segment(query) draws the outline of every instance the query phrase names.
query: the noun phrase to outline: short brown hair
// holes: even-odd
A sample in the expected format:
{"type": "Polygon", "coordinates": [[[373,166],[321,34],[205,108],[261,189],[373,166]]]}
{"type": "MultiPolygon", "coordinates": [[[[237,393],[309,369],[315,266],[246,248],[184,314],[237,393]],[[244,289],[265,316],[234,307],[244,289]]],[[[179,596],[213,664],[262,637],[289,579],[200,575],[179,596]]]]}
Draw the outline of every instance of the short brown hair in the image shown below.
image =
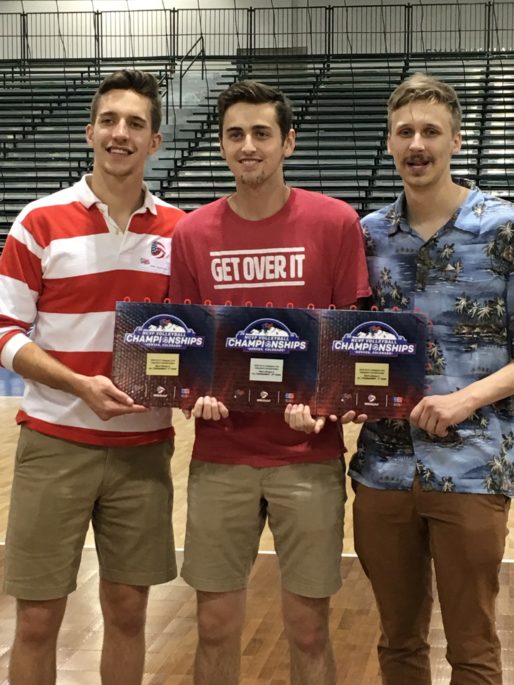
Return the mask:
{"type": "Polygon", "coordinates": [[[285,140],[293,124],[293,116],[292,105],[289,99],[279,90],[260,82],[248,79],[236,82],[229,87],[218,96],[219,138],[222,139],[224,116],[228,108],[239,102],[245,102],[253,104],[260,104],[271,103],[275,106],[277,121],[281,132],[282,140],[285,140]]]}
{"type": "Polygon", "coordinates": [[[159,87],[157,79],[150,73],[138,70],[134,70],[122,69],[111,74],[102,81],[93,98],[91,104],[91,124],[96,121],[100,99],[102,95],[112,90],[131,90],[149,99],[151,104],[151,127],[153,133],[157,133],[160,128],[162,117],[162,106],[159,91],[159,87]]]}
{"type": "Polygon", "coordinates": [[[416,101],[425,101],[443,104],[447,108],[451,115],[452,121],[452,133],[454,135],[460,131],[461,125],[462,111],[457,94],[451,86],[444,82],[433,77],[428,74],[419,72],[414,74],[401,83],[393,92],[388,101],[388,124],[389,130],[391,125],[391,117],[394,112],[406,105],[416,101]]]}

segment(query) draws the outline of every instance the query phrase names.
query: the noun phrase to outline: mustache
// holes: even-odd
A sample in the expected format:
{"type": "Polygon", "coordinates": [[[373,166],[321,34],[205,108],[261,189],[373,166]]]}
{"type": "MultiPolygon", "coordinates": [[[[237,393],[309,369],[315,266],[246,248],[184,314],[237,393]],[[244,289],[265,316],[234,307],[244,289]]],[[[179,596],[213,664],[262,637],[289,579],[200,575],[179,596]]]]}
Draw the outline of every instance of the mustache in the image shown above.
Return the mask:
{"type": "Polygon", "coordinates": [[[426,155],[422,155],[416,154],[418,155],[411,155],[405,158],[406,163],[426,163],[432,161],[431,157],[426,155]]]}

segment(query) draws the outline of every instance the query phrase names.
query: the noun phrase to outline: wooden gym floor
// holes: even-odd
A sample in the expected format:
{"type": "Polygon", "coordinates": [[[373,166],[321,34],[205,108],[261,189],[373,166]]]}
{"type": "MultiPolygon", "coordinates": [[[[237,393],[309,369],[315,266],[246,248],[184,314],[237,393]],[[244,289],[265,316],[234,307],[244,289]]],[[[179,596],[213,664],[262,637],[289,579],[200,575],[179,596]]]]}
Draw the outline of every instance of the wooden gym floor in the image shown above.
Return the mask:
{"type": "MultiPolygon", "coordinates": [[[[331,626],[338,669],[338,685],[380,685],[380,679],[375,651],[378,634],[378,621],[369,585],[353,552],[351,509],[351,488],[348,486],[349,499],[346,510],[344,557],[342,561],[344,584],[332,601],[331,626]]],[[[289,685],[287,644],[281,624],[279,576],[270,533],[265,529],[261,543],[261,551],[250,581],[246,627],[243,637],[242,677],[241,685],[289,685]]],[[[147,655],[144,685],[192,685],[191,669],[196,639],[194,593],[180,578],[171,583],[153,588],[149,604],[147,630],[147,655]]],[[[92,546],[92,538],[89,534],[80,570],[78,590],[70,596],[58,647],[58,685],[99,685],[98,671],[102,634],[102,623],[97,596],[98,577],[95,552],[92,546]]],[[[501,589],[498,604],[498,624],[503,647],[504,685],[514,685],[514,563],[514,527],[511,525],[501,577],[501,589]]],[[[174,421],[177,433],[175,454],[172,463],[175,492],[174,523],[177,547],[182,548],[185,523],[187,474],[194,425],[176,411],[174,421]]],[[[19,399],[0,397],[0,418],[3,428],[0,449],[0,542],[5,538],[13,458],[18,433],[14,420],[19,399]]],[[[0,594],[0,683],[7,683],[7,668],[14,627],[14,599],[0,594]]],[[[439,609],[436,605],[430,638],[432,647],[433,685],[449,683],[449,669],[444,658],[445,644],[439,609]]],[[[346,441],[351,449],[355,442],[356,430],[352,426],[346,441]]],[[[0,547],[0,571],[3,575],[3,543],[0,547]]]]}

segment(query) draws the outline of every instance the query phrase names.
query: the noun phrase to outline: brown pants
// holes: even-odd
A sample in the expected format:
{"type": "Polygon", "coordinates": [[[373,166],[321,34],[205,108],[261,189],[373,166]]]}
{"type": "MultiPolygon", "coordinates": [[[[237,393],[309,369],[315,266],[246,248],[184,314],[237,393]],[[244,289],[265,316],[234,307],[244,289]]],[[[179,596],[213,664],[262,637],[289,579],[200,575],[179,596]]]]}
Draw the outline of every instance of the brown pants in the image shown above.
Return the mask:
{"type": "Polygon", "coordinates": [[[461,494],[423,491],[416,479],[412,491],[377,490],[355,483],[354,522],[356,551],[366,574],[371,582],[380,615],[382,632],[378,649],[383,685],[431,685],[428,636],[432,605],[432,559],[434,565],[436,581],[447,644],[447,658],[452,668],[451,685],[502,685],[501,650],[495,624],[495,602],[499,589],[498,575],[504,550],[510,500],[502,495],[461,494]]]}

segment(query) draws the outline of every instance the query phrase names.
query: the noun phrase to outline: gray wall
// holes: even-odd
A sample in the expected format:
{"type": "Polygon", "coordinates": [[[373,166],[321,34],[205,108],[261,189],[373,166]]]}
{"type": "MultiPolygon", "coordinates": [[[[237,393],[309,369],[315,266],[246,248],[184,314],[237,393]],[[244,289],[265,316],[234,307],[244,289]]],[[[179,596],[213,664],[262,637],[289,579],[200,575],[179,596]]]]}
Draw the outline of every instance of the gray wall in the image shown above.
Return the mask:
{"type": "MultiPolygon", "coordinates": [[[[203,34],[207,55],[233,54],[240,48],[247,48],[248,20],[248,6],[256,9],[253,19],[258,41],[253,47],[266,49],[275,48],[303,50],[308,53],[320,54],[326,51],[325,7],[331,3],[321,0],[264,0],[235,0],[236,13],[233,0],[110,0],[25,0],[23,7],[28,14],[29,56],[35,58],[93,57],[95,53],[94,29],[92,9],[102,12],[102,57],[123,57],[133,54],[138,57],[170,54],[170,48],[162,9],[179,8],[179,35],[178,54],[185,54],[203,34]]],[[[334,0],[331,18],[333,33],[332,51],[339,54],[370,53],[396,53],[405,51],[407,35],[411,43],[411,49],[416,52],[467,51],[491,47],[496,50],[514,50],[514,2],[495,2],[491,19],[492,31],[488,34],[484,29],[488,23],[487,2],[483,0],[449,4],[442,0],[412,3],[411,25],[406,26],[405,0],[334,0]],[[491,36],[491,44],[486,46],[486,36],[491,36]]],[[[0,58],[19,58],[20,42],[19,14],[23,8],[21,0],[4,0],[0,5],[0,16],[0,58]]]]}
{"type": "MultiPolygon", "coordinates": [[[[99,11],[120,11],[128,8],[132,10],[149,9],[170,9],[199,8],[203,9],[220,8],[234,8],[234,0],[161,0],[118,0],[24,0],[25,12],[55,12],[58,7],[59,12],[80,11],[91,11],[93,7],[99,11]]],[[[308,0],[273,0],[273,7],[309,6],[342,5],[407,5],[407,0],[349,0],[337,2],[337,0],[308,0]]],[[[236,0],[235,4],[237,8],[260,7],[271,7],[271,0],[236,0]]],[[[18,0],[1,0],[0,5],[0,12],[22,12],[22,2],[18,0]]],[[[411,0],[411,4],[418,5],[439,4],[443,5],[447,4],[447,0],[411,0]]],[[[483,3],[483,0],[465,0],[465,3],[483,3]]]]}

